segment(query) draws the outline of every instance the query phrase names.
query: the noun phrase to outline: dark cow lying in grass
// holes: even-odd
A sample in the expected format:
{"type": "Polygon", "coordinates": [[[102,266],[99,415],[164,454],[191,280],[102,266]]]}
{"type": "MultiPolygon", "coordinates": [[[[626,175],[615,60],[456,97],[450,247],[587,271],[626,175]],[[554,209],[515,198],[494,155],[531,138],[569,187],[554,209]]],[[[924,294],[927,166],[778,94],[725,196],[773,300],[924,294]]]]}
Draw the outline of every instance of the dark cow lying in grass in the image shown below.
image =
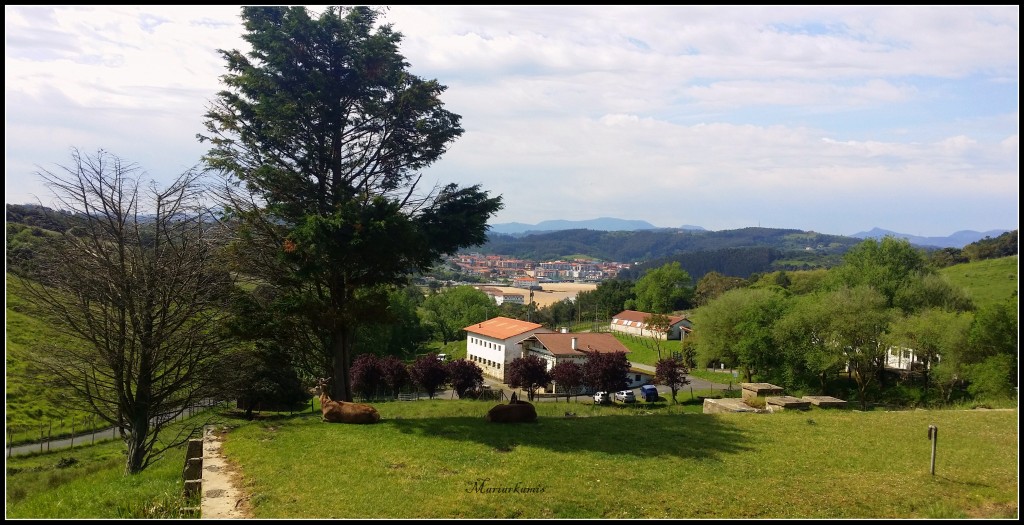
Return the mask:
{"type": "Polygon", "coordinates": [[[519,401],[514,392],[509,403],[492,407],[485,417],[489,422],[504,423],[534,422],[537,418],[536,408],[530,403],[523,401],[519,401]]]}
{"type": "Polygon", "coordinates": [[[376,423],[381,419],[377,410],[372,406],[367,404],[332,400],[327,393],[329,389],[329,381],[325,379],[320,379],[314,393],[319,395],[322,413],[322,421],[335,423],[368,424],[376,423]]]}

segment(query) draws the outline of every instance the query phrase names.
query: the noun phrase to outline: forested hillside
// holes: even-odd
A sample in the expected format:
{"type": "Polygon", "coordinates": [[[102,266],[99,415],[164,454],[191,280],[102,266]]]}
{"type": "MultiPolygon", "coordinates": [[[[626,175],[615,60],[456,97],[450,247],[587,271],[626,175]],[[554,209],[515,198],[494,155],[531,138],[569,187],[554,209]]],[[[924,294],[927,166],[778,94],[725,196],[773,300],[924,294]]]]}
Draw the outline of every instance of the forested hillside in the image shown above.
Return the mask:
{"type": "Polygon", "coordinates": [[[781,253],[790,251],[818,255],[839,255],[860,241],[855,238],[786,229],[757,228],[717,231],[718,232],[672,229],[610,232],[591,230],[568,230],[532,235],[516,238],[507,235],[493,234],[489,236],[487,243],[478,248],[479,252],[498,254],[541,261],[553,260],[573,254],[586,254],[603,260],[627,262],[648,261],[684,252],[708,252],[727,249],[752,248],[771,248],[781,253]]]}

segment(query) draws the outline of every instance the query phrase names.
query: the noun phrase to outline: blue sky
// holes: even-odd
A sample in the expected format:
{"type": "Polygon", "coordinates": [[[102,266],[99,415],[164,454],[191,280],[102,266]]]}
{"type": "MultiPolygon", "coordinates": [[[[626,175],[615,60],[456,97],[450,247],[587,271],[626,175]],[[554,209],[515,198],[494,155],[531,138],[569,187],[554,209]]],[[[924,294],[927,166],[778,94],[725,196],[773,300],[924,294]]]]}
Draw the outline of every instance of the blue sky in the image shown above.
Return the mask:
{"type": "MultiPolygon", "coordinates": [[[[448,109],[461,115],[465,134],[423,175],[426,182],[479,184],[505,201],[494,223],[609,217],[645,220],[661,228],[695,224],[715,231],[761,225],[847,235],[877,227],[915,235],[944,236],[960,230],[984,231],[1019,227],[1019,6],[968,6],[391,6],[383,19],[404,35],[402,50],[414,73],[449,86],[442,98],[448,109]]],[[[237,6],[9,6],[5,6],[5,202],[53,202],[35,172],[70,162],[70,149],[105,149],[138,164],[158,181],[198,163],[206,147],[196,141],[205,107],[219,89],[224,65],[216,49],[245,49],[237,6]]]]}

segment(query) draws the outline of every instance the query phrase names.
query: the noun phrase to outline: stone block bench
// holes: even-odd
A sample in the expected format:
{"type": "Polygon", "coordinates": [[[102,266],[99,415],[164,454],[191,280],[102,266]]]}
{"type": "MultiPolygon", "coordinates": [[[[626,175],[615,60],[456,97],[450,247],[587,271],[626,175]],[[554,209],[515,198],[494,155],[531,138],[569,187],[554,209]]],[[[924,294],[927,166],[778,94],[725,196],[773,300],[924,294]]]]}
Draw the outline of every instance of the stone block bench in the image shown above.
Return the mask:
{"type": "Polygon", "coordinates": [[[784,409],[795,409],[806,410],[810,408],[811,402],[806,400],[790,396],[770,396],[766,398],[766,405],[784,409]]]}
{"type": "Polygon", "coordinates": [[[845,408],[847,404],[847,401],[829,396],[803,396],[803,399],[816,406],[823,408],[845,408]]]}

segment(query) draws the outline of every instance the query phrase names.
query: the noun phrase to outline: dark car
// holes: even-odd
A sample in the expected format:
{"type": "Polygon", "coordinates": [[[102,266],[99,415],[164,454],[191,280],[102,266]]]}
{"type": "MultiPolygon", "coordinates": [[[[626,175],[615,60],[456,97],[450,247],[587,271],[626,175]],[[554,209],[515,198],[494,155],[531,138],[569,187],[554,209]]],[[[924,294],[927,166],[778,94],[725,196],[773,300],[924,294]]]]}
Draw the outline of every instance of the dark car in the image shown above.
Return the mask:
{"type": "Polygon", "coordinates": [[[654,385],[644,385],[640,387],[640,396],[647,402],[656,402],[659,398],[659,393],[654,385]]]}

